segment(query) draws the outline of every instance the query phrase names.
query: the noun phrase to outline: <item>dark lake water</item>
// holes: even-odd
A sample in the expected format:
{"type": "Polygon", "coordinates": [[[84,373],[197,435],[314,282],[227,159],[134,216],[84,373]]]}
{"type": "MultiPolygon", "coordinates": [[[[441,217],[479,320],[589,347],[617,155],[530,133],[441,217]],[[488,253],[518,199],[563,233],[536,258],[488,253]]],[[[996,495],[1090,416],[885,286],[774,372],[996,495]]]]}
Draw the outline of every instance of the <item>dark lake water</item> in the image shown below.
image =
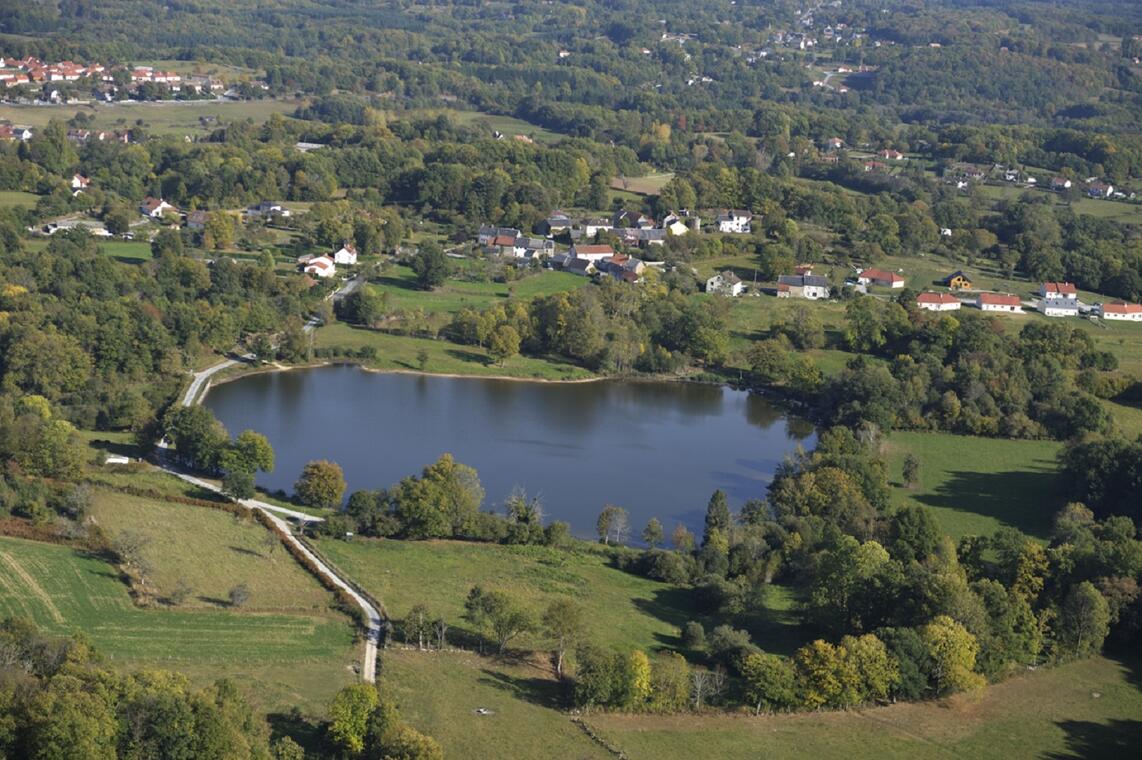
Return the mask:
{"type": "Polygon", "coordinates": [[[351,366],[330,367],[255,375],[211,389],[205,402],[233,435],[250,428],[267,435],[277,454],[276,471],[258,476],[259,486],[289,491],[306,461],[325,458],[341,464],[351,490],[385,488],[420,470],[446,452],[477,469],[486,493],[485,509],[497,509],[516,485],[542,497],[547,520],[567,520],[577,536],[592,536],[597,515],[607,502],[627,508],[635,537],[649,518],[658,516],[668,533],[678,521],[700,531],[708,498],[717,487],[726,491],[734,508],[749,498],[762,496],[779,462],[800,443],[809,449],[815,440],[812,426],[755,395],[718,386],[675,383],[606,381],[574,385],[373,373],[351,366]]]}

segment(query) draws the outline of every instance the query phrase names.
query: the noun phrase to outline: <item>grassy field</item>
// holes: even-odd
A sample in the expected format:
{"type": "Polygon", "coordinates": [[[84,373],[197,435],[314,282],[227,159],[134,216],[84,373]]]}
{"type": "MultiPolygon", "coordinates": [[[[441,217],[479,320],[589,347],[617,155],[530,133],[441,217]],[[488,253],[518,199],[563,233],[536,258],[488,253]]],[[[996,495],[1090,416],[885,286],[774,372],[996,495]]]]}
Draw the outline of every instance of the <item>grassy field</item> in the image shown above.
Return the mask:
{"type": "MultiPolygon", "coordinates": [[[[1019,760],[1026,758],[1099,758],[1128,757],[1142,742],[1142,662],[1097,658],[1022,675],[975,694],[961,695],[938,702],[903,704],[858,711],[759,717],[742,715],[717,717],[593,715],[586,722],[633,760],[690,760],[701,757],[741,760],[768,757],[801,757],[881,760],[887,758],[997,758],[1019,760]]],[[[417,710],[405,708],[413,716],[417,710]]]]}
{"type": "Polygon", "coordinates": [[[265,99],[254,101],[163,101],[146,103],[21,106],[0,104],[0,119],[31,128],[43,127],[52,119],[69,120],[77,113],[83,113],[92,118],[87,128],[111,130],[130,128],[140,121],[149,133],[160,135],[184,135],[196,133],[204,134],[217,126],[217,122],[251,119],[259,123],[268,120],[273,113],[290,114],[297,108],[297,101],[265,99]],[[203,125],[200,121],[201,117],[214,118],[213,122],[203,125]]]}
{"type": "Polygon", "coordinates": [[[416,287],[416,278],[411,268],[397,265],[369,285],[374,292],[386,294],[391,310],[421,308],[428,314],[453,314],[465,308],[484,309],[512,298],[524,300],[579,288],[588,283],[586,278],[563,272],[544,271],[509,283],[487,282],[474,282],[450,279],[443,286],[432,291],[421,290],[416,287]]]}
{"type": "Polygon", "coordinates": [[[31,207],[35,205],[39,196],[32,193],[17,191],[0,191],[0,208],[27,207],[31,207]]]}
{"type": "Polygon", "coordinates": [[[566,137],[561,134],[514,117],[481,113],[473,111],[462,111],[444,110],[453,120],[462,125],[483,125],[500,132],[510,137],[517,135],[523,135],[541,144],[552,144],[560,141],[566,137]]]}
{"type": "Polygon", "coordinates": [[[486,350],[477,346],[458,345],[442,339],[438,340],[390,334],[336,323],[319,329],[314,333],[315,347],[339,347],[355,349],[371,346],[378,350],[378,358],[366,362],[366,366],[384,370],[420,371],[419,354],[424,351],[428,359],[422,370],[430,373],[546,380],[581,380],[593,377],[591,372],[575,365],[555,359],[515,356],[499,366],[488,354],[486,350]]]}
{"type": "Polygon", "coordinates": [[[1055,457],[1062,444],[1051,441],[1027,441],[981,438],[929,432],[893,432],[886,445],[890,479],[894,483],[893,501],[898,504],[913,503],[931,507],[946,532],[957,539],[965,535],[989,535],[1001,526],[1012,526],[1039,538],[1047,537],[1054,515],[1064,504],[1055,480],[1055,457]],[[910,491],[900,484],[903,458],[910,452],[921,462],[920,484],[910,491]]]}
{"type": "Polygon", "coordinates": [[[675,175],[670,172],[663,172],[637,177],[617,177],[611,180],[611,187],[616,190],[628,192],[641,196],[649,196],[658,195],[661,190],[675,175]]]}
{"type": "Polygon", "coordinates": [[[136,263],[153,260],[150,243],[138,241],[110,241],[99,243],[99,249],[106,255],[125,263],[136,263]]]}
{"type": "Polygon", "coordinates": [[[330,614],[270,614],[225,610],[144,609],[135,606],[116,570],[100,558],[79,553],[71,548],[0,537],[0,616],[25,616],[52,633],[84,632],[107,660],[131,666],[148,665],[176,668],[188,666],[208,668],[221,677],[233,666],[255,669],[288,661],[324,663],[331,672],[349,664],[354,656],[352,628],[343,616],[330,614]]]}
{"type": "Polygon", "coordinates": [[[142,551],[143,558],[155,569],[149,581],[155,596],[165,598],[184,580],[193,590],[181,608],[224,608],[229,606],[228,593],[238,583],[246,584],[250,597],[243,609],[250,612],[289,611],[324,614],[331,600],[330,595],[277,543],[266,539],[273,536],[257,522],[239,520],[224,512],[198,507],[138,498],[107,490],[99,490],[91,514],[110,538],[128,530],[142,536],[148,542],[142,551]]]}
{"type": "MultiPolygon", "coordinates": [[[[685,591],[611,568],[603,556],[568,552],[544,547],[519,547],[457,542],[359,541],[351,543],[326,540],[319,543],[320,550],[385,604],[391,616],[401,619],[416,603],[426,604],[434,615],[443,615],[456,629],[468,626],[461,618],[468,589],[478,584],[507,591],[538,615],[555,598],[569,596],[583,604],[602,643],[646,648],[675,645],[679,627],[694,616],[685,591]]],[[[532,637],[517,646],[538,648],[543,645],[541,637],[532,637]]]]}
{"type": "MultiPolygon", "coordinates": [[[[1084,197],[1074,200],[1070,205],[1075,212],[1128,224],[1142,224],[1142,204],[1118,200],[1098,199],[1084,197]]],[[[984,185],[979,189],[982,195],[993,200],[1011,200],[1019,198],[1026,193],[1045,194],[1049,192],[1045,190],[1035,190],[1013,185],[984,185]]],[[[1053,199],[1052,205],[1065,206],[1060,197],[1052,193],[1053,199]]]]}

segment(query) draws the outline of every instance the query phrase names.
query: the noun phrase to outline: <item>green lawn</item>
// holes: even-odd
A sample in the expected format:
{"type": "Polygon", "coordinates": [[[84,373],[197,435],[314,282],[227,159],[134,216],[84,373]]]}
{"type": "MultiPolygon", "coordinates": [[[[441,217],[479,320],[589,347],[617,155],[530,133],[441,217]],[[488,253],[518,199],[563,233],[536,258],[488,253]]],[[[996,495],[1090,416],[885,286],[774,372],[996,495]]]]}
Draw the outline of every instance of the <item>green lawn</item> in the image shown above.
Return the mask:
{"type": "Polygon", "coordinates": [[[610,757],[604,749],[592,741],[560,708],[561,686],[551,678],[550,669],[527,663],[508,662],[464,653],[429,653],[388,650],[381,655],[381,683],[386,692],[395,697],[405,719],[440,742],[447,758],[567,758],[577,760],[603,760],[610,757]],[[476,714],[478,708],[488,710],[491,714],[476,714]]]}
{"type": "Polygon", "coordinates": [[[956,539],[966,535],[989,535],[1001,526],[1012,526],[1039,538],[1047,537],[1055,514],[1064,504],[1055,479],[1055,458],[1062,445],[1052,441],[1030,441],[980,438],[930,432],[893,432],[886,445],[890,479],[894,484],[893,501],[898,504],[920,504],[932,508],[944,530],[956,539]],[[917,457],[921,464],[919,485],[910,490],[900,485],[903,459],[908,452],[917,457]]]}
{"type": "Polygon", "coordinates": [[[651,196],[658,195],[661,190],[675,175],[671,172],[661,172],[638,177],[617,177],[611,180],[611,187],[616,190],[632,193],[638,196],[651,196]]]}
{"type": "Polygon", "coordinates": [[[228,592],[238,584],[246,584],[250,597],[243,610],[253,612],[297,612],[325,614],[332,598],[289,554],[269,531],[253,520],[240,520],[223,511],[135,497],[100,488],[96,495],[91,515],[111,539],[127,530],[144,537],[147,542],[141,554],[154,569],[148,582],[154,595],[164,599],[183,581],[193,590],[181,606],[185,608],[205,607],[210,608],[229,607],[228,592]]]}
{"type": "Polygon", "coordinates": [[[336,323],[314,331],[315,347],[338,347],[356,350],[368,346],[376,347],[379,358],[365,362],[366,366],[383,370],[420,371],[419,355],[422,350],[428,356],[423,371],[430,373],[545,380],[581,380],[593,378],[593,374],[584,368],[556,359],[515,356],[499,366],[488,354],[486,350],[477,346],[460,345],[442,339],[438,340],[390,334],[336,323]]]}
{"type": "Polygon", "coordinates": [[[136,263],[153,260],[150,243],[139,241],[109,241],[99,243],[99,249],[105,254],[125,263],[136,263]]]}
{"type": "MultiPolygon", "coordinates": [[[[1137,659],[1121,661],[1097,657],[1088,660],[1025,674],[978,692],[936,702],[901,704],[856,711],[755,717],[746,714],[719,716],[674,716],[590,715],[585,720],[603,737],[623,751],[630,760],[692,760],[699,757],[732,760],[793,757],[883,760],[887,758],[997,758],[1003,760],[1039,758],[1126,758],[1142,743],[1142,689],[1138,688],[1142,665],[1137,659]]],[[[493,750],[487,757],[508,757],[493,750]]]]}
{"type": "Polygon", "coordinates": [[[288,661],[324,663],[333,676],[352,661],[357,653],[352,649],[353,631],[346,617],[330,614],[271,614],[226,610],[143,608],[135,607],[116,569],[99,558],[68,548],[0,536],[0,616],[26,616],[50,632],[60,634],[83,631],[107,660],[131,666],[148,665],[179,669],[183,664],[210,668],[218,677],[228,674],[232,666],[255,669],[288,661]]]}
{"type": "Polygon", "coordinates": [[[0,191],[0,208],[25,207],[31,207],[35,205],[39,196],[34,194],[20,191],[0,191]]]}
{"type": "Polygon", "coordinates": [[[122,104],[92,104],[68,106],[32,106],[0,105],[0,119],[34,128],[45,126],[51,119],[68,120],[78,113],[84,113],[93,119],[86,128],[111,130],[133,128],[140,119],[149,134],[168,135],[206,134],[217,127],[217,122],[250,119],[260,123],[266,121],[273,113],[290,114],[297,108],[298,102],[290,100],[263,99],[265,100],[232,102],[204,101],[168,101],[122,104]],[[214,121],[204,125],[199,121],[200,117],[213,117],[214,121]]]}
{"type": "MultiPolygon", "coordinates": [[[[351,543],[325,539],[318,546],[328,558],[380,600],[393,618],[402,618],[415,604],[425,603],[434,615],[443,615],[455,629],[469,626],[461,618],[468,589],[478,584],[507,591],[538,615],[556,597],[572,597],[584,605],[600,643],[648,649],[677,645],[678,630],[686,620],[696,617],[685,590],[610,568],[605,557],[597,554],[567,551],[537,546],[507,546],[447,541],[358,540],[351,543]]],[[[514,645],[537,648],[545,646],[541,637],[533,636],[514,645]]]]}
{"type": "Polygon", "coordinates": [[[523,135],[541,144],[549,145],[563,140],[566,136],[514,117],[481,113],[473,111],[457,111],[449,110],[445,111],[453,120],[462,125],[485,125],[490,129],[498,131],[511,138],[517,135],[523,135]]]}
{"type": "Polygon", "coordinates": [[[524,300],[579,288],[587,283],[586,278],[563,272],[543,271],[509,283],[467,281],[450,279],[441,287],[431,291],[420,290],[416,286],[416,277],[410,267],[395,266],[368,286],[376,292],[386,294],[391,310],[421,308],[428,314],[453,314],[465,308],[484,309],[496,303],[502,303],[511,298],[524,300]]]}

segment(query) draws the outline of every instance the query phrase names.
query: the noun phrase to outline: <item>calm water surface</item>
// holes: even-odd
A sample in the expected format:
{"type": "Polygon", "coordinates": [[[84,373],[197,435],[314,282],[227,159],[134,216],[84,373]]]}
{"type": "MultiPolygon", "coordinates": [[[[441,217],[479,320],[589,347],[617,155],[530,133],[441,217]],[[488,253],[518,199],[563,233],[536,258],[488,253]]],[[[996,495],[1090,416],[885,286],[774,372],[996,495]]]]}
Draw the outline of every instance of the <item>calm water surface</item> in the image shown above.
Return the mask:
{"type": "Polygon", "coordinates": [[[662,520],[668,533],[677,522],[700,530],[707,500],[717,487],[726,491],[735,507],[749,498],[762,496],[779,462],[801,442],[807,449],[814,443],[812,427],[757,396],[727,388],[694,384],[610,381],[571,385],[373,373],[348,365],[313,369],[255,375],[211,389],[205,403],[233,434],[251,428],[268,436],[278,456],[274,473],[259,475],[259,486],[290,491],[305,462],[323,457],[341,464],[351,490],[384,488],[420,470],[446,452],[477,469],[487,495],[485,507],[498,509],[515,485],[542,496],[547,519],[568,520],[577,536],[591,536],[598,511],[609,502],[628,509],[635,535],[651,516],[662,520]]]}

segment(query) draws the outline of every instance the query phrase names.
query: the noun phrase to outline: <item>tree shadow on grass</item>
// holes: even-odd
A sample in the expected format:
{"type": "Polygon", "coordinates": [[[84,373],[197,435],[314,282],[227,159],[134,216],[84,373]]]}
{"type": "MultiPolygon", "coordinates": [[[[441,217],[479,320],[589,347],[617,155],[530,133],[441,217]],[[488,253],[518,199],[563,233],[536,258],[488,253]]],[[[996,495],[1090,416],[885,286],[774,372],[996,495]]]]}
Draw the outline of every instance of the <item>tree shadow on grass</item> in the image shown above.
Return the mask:
{"type": "Polygon", "coordinates": [[[261,559],[265,558],[266,555],[256,551],[242,547],[232,545],[228,547],[233,552],[261,559]]]}
{"type": "Polygon", "coordinates": [[[514,697],[539,706],[551,709],[561,709],[568,705],[565,687],[560,682],[547,678],[514,676],[484,667],[479,683],[492,686],[508,693],[514,697]]]}
{"type": "Polygon", "coordinates": [[[1042,467],[1030,470],[989,473],[954,471],[949,473],[949,478],[932,493],[914,497],[920,502],[929,506],[944,508],[991,517],[1033,536],[1044,538],[1048,535],[1054,516],[1063,505],[1064,499],[1058,495],[1057,480],[1053,466],[1045,463],[1042,467]]]}
{"type": "Polygon", "coordinates": [[[275,741],[283,737],[288,737],[298,744],[307,752],[307,756],[316,757],[328,749],[325,745],[323,732],[319,721],[313,720],[295,710],[288,713],[272,713],[267,715],[267,720],[271,733],[271,739],[275,741]]]}
{"type": "Polygon", "coordinates": [[[1124,758],[1134,756],[1142,745],[1142,720],[1121,720],[1115,719],[1103,724],[1090,721],[1062,721],[1055,724],[1067,733],[1065,740],[1067,749],[1059,752],[1048,752],[1041,756],[1046,760],[1060,760],[1108,758],[1124,758]]]}
{"type": "Polygon", "coordinates": [[[475,352],[458,349],[446,349],[444,353],[453,358],[466,362],[477,363],[488,367],[492,361],[487,357],[481,354],[475,352]]]}
{"type": "Polygon", "coordinates": [[[102,439],[95,439],[88,442],[88,447],[95,450],[105,452],[106,454],[124,456],[134,459],[138,459],[141,453],[139,447],[134,444],[124,443],[120,443],[102,439]]]}
{"type": "Polygon", "coordinates": [[[406,291],[420,293],[425,292],[418,287],[416,281],[389,275],[383,275],[374,279],[370,280],[371,283],[383,286],[406,291]]]}

